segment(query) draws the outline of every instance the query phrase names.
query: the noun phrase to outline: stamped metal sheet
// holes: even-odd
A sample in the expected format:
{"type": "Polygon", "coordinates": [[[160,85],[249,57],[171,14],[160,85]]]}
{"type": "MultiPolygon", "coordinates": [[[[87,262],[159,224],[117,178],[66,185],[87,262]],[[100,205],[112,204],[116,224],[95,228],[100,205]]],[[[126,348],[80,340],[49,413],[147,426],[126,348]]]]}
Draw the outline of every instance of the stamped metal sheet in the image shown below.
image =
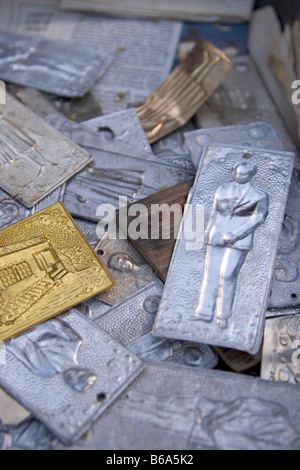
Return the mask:
{"type": "Polygon", "coordinates": [[[44,427],[42,423],[32,417],[30,417],[17,424],[2,424],[0,421],[0,450],[42,450],[52,450],[53,448],[52,444],[56,439],[54,435],[44,427]]]}
{"type": "MultiPolygon", "coordinates": [[[[253,354],[258,353],[262,339],[264,320],[269,292],[293,166],[294,154],[239,147],[207,145],[189,201],[194,211],[198,204],[204,206],[204,243],[202,248],[192,249],[182,230],[175,248],[154,329],[155,335],[199,342],[236,349],[253,354]]],[[[184,221],[188,219],[185,210],[184,221]]]]}
{"type": "Polygon", "coordinates": [[[139,357],[145,359],[156,361],[164,361],[183,364],[196,367],[214,368],[218,362],[218,356],[209,346],[204,345],[154,337],[151,332],[159,305],[163,289],[163,284],[159,282],[150,285],[141,290],[117,306],[112,308],[109,312],[95,321],[101,330],[105,331],[139,357]]]}
{"type": "Polygon", "coordinates": [[[38,326],[26,334],[10,341],[6,344],[7,352],[6,364],[0,366],[0,385],[23,405],[52,432],[65,443],[72,443],[90,428],[91,422],[98,418],[103,412],[141,371],[142,363],[139,359],[73,308],[67,314],[38,326]]]}
{"type": "Polygon", "coordinates": [[[247,147],[262,148],[273,150],[285,150],[285,149],[276,131],[271,124],[264,122],[255,122],[245,125],[230,126],[204,129],[201,129],[185,133],[185,141],[186,145],[190,151],[193,162],[196,168],[198,168],[203,148],[207,144],[214,144],[218,143],[220,144],[239,145],[247,147]]]}
{"type": "Polygon", "coordinates": [[[27,86],[60,96],[71,97],[80,97],[84,95],[104,72],[112,60],[113,56],[97,49],[68,42],[46,39],[36,36],[0,30],[0,78],[5,81],[20,85],[27,86]]]}
{"type": "Polygon", "coordinates": [[[7,95],[7,104],[0,107],[0,138],[1,142],[0,161],[0,186],[12,196],[16,196],[25,206],[30,208],[62,184],[92,161],[92,157],[85,151],[57,131],[9,95],[7,95]]]}
{"type": "Polygon", "coordinates": [[[51,113],[46,117],[46,121],[52,126],[64,135],[81,147],[92,153],[96,150],[101,150],[115,153],[119,153],[125,156],[129,156],[139,158],[145,160],[152,160],[157,161],[157,157],[150,153],[140,149],[141,147],[129,145],[130,144],[114,138],[108,137],[105,133],[99,132],[89,128],[81,123],[74,122],[59,114],[51,113]]]}
{"type": "MultiPolygon", "coordinates": [[[[233,69],[230,74],[197,113],[196,118],[197,127],[202,128],[211,128],[232,125],[250,124],[257,121],[262,121],[270,123],[276,130],[287,151],[297,152],[296,147],[285,126],[259,74],[253,61],[250,56],[240,56],[233,59],[233,69]]],[[[296,159],[295,164],[300,170],[299,161],[296,159]]]]}
{"type": "Polygon", "coordinates": [[[85,121],[82,124],[94,131],[99,132],[107,132],[107,138],[113,138],[113,139],[137,148],[145,152],[152,154],[152,150],[138,116],[134,107],[127,109],[85,121]]]}
{"type": "Polygon", "coordinates": [[[300,282],[299,278],[300,274],[300,174],[295,171],[292,177],[286,209],[286,213],[279,243],[273,279],[271,287],[271,292],[268,304],[269,308],[278,308],[296,305],[300,304],[300,282]]]}
{"type": "Polygon", "coordinates": [[[115,238],[111,232],[113,225],[108,230],[98,244],[96,250],[102,261],[107,267],[115,281],[115,285],[110,288],[105,292],[102,292],[97,298],[112,305],[116,305],[134,294],[151,283],[158,281],[158,276],[145,260],[141,254],[136,250],[131,242],[127,239],[115,238]]]}
{"type": "Polygon", "coordinates": [[[99,222],[99,215],[97,215],[97,209],[102,204],[109,204],[117,209],[119,206],[119,197],[127,197],[127,202],[130,203],[137,201],[158,191],[163,188],[170,187],[176,184],[191,178],[192,174],[186,170],[180,169],[167,165],[135,158],[129,157],[124,158],[124,155],[109,152],[99,151],[93,151],[94,162],[81,172],[73,177],[67,184],[64,199],[64,203],[73,216],[99,222]]]}
{"type": "Polygon", "coordinates": [[[0,231],[0,340],[4,341],[22,333],[37,324],[47,320],[71,307],[92,297],[113,285],[113,281],[105,266],[101,262],[96,253],[88,243],[61,202],[57,203],[40,212],[0,231]]]}
{"type": "Polygon", "coordinates": [[[266,318],[269,318],[281,316],[287,316],[294,315],[300,313],[300,304],[297,305],[289,307],[277,308],[271,308],[267,310],[266,314],[266,318]]]}
{"type": "MultiPolygon", "coordinates": [[[[108,450],[121,449],[132,450],[141,449],[154,450],[195,450],[199,449],[216,450],[299,450],[300,424],[299,389],[291,384],[272,383],[248,376],[214,370],[200,369],[165,363],[147,363],[146,368],[135,381],[93,426],[88,434],[70,449],[99,449],[108,450]]],[[[62,450],[61,444],[54,447],[62,450]]]]}
{"type": "Polygon", "coordinates": [[[290,383],[300,385],[300,312],[299,314],[280,317],[282,316],[267,319],[265,325],[261,370],[261,378],[272,381],[279,381],[285,383],[290,383]]]}

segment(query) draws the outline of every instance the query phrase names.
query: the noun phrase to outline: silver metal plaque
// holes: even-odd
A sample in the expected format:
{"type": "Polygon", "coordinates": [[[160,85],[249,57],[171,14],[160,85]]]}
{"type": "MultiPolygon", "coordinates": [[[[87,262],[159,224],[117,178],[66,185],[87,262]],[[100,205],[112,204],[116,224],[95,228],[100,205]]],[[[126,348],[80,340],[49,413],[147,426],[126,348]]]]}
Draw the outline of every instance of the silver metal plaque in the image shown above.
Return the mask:
{"type": "Polygon", "coordinates": [[[105,264],[115,281],[115,285],[98,295],[98,298],[111,305],[116,305],[134,294],[151,283],[158,281],[158,277],[154,271],[139,252],[134,247],[130,241],[126,239],[114,238],[112,232],[113,226],[111,226],[97,245],[96,250],[102,261],[105,264]]]}
{"type": "Polygon", "coordinates": [[[266,320],[265,327],[261,368],[261,378],[272,381],[278,381],[286,383],[300,384],[300,312],[299,314],[281,317],[269,318],[266,320]]]}
{"type": "Polygon", "coordinates": [[[96,132],[106,133],[106,137],[109,139],[113,139],[137,148],[152,155],[152,150],[145,133],[138,116],[135,108],[131,108],[94,118],[83,122],[82,124],[87,127],[96,132]]]}
{"type": "Polygon", "coordinates": [[[68,314],[39,325],[27,333],[6,343],[6,364],[0,365],[0,379],[1,387],[15,398],[60,439],[67,444],[73,442],[88,430],[92,421],[98,418],[102,413],[141,371],[142,363],[139,359],[97,327],[73,308],[68,314]]]}
{"type": "Polygon", "coordinates": [[[300,313],[300,304],[297,305],[288,307],[276,308],[271,308],[267,310],[266,314],[266,318],[276,317],[281,316],[285,316],[294,315],[300,313]]]}
{"type": "Polygon", "coordinates": [[[294,154],[239,147],[208,145],[205,150],[189,200],[192,209],[204,206],[204,243],[202,247],[194,247],[186,237],[183,230],[188,211],[185,211],[184,220],[179,238],[176,244],[154,329],[154,335],[227,347],[256,354],[259,350],[262,339],[264,319],[277,250],[293,166],[294,154]]]}
{"type": "Polygon", "coordinates": [[[206,144],[220,144],[239,145],[247,147],[262,148],[273,150],[285,150],[285,149],[276,131],[271,124],[264,122],[255,122],[245,125],[230,126],[204,129],[201,129],[185,133],[185,141],[186,145],[190,151],[193,162],[196,168],[198,168],[203,148],[206,144]]]}
{"type": "MultiPolygon", "coordinates": [[[[276,130],[286,150],[297,153],[297,149],[282,120],[275,105],[270,97],[268,92],[253,61],[250,56],[240,56],[232,59],[233,69],[229,75],[218,88],[217,90],[198,111],[196,117],[196,123],[198,128],[211,128],[232,125],[250,124],[257,121],[262,121],[270,123],[276,130]]],[[[299,160],[296,159],[297,168],[300,169],[299,160]]]]}
{"type": "Polygon", "coordinates": [[[84,95],[104,72],[112,60],[113,56],[97,49],[68,42],[46,39],[36,36],[0,30],[0,78],[4,81],[37,89],[60,96],[71,97],[80,97],[84,95]]]}
{"type": "Polygon", "coordinates": [[[196,367],[214,368],[218,362],[218,356],[209,346],[204,345],[154,337],[151,332],[159,305],[163,289],[163,285],[160,281],[144,288],[117,306],[112,308],[104,315],[95,321],[101,330],[105,331],[139,357],[145,359],[156,361],[164,361],[183,364],[196,367]]]}
{"type": "Polygon", "coordinates": [[[85,126],[81,123],[74,122],[59,114],[51,113],[46,117],[46,121],[52,126],[64,135],[81,147],[93,153],[95,150],[99,150],[122,154],[124,156],[136,157],[142,159],[157,161],[157,157],[150,153],[140,149],[137,145],[133,146],[126,142],[124,142],[115,138],[108,138],[107,134],[101,132],[97,132],[94,130],[85,126]]]}
{"type": "Polygon", "coordinates": [[[286,213],[279,242],[274,274],[271,287],[271,292],[268,304],[269,308],[278,308],[291,306],[300,304],[300,212],[300,174],[295,171],[292,177],[286,209],[286,213]]]}
{"type": "MultiPolygon", "coordinates": [[[[70,449],[87,450],[97,449],[110,450],[119,449],[134,450],[139,449],[156,450],[195,450],[199,449],[214,450],[300,450],[300,409],[298,388],[290,384],[272,383],[249,376],[214,370],[194,368],[164,363],[147,363],[146,368],[135,381],[93,426],[88,435],[78,442],[70,449]]],[[[61,450],[63,446],[59,445],[54,447],[61,450]]]]}
{"type": "Polygon", "coordinates": [[[30,208],[92,161],[91,155],[66,138],[8,94],[7,96],[7,104],[0,107],[0,139],[1,143],[0,158],[0,186],[12,196],[16,196],[25,206],[30,208]]]}

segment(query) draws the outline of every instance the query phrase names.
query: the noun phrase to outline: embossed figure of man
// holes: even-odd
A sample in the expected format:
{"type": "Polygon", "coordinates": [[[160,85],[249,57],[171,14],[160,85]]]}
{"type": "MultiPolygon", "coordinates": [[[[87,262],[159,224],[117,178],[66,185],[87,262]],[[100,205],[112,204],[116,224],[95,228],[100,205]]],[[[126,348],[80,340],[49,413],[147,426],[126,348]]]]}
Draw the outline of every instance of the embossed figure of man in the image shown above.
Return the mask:
{"type": "Polygon", "coordinates": [[[232,314],[232,308],[236,289],[237,277],[249,251],[253,248],[254,234],[257,228],[265,222],[268,214],[269,199],[267,193],[254,187],[251,181],[257,171],[257,167],[249,162],[240,162],[233,167],[233,181],[220,186],[216,192],[209,222],[205,232],[205,240],[207,247],[204,278],[199,301],[194,319],[212,322],[215,313],[220,328],[225,329],[228,324],[228,319],[232,314]]]}

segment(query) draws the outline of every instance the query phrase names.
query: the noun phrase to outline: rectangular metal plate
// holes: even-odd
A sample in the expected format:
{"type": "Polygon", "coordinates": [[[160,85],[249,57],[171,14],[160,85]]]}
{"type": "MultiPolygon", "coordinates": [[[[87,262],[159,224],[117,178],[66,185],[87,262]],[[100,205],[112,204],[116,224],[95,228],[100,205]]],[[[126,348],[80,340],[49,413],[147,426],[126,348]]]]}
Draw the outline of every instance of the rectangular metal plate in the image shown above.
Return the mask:
{"type": "MultiPolygon", "coordinates": [[[[287,151],[297,152],[296,147],[283,122],[274,103],[270,97],[268,92],[254,63],[250,56],[240,56],[232,59],[233,69],[230,74],[224,81],[217,90],[199,110],[196,116],[196,123],[198,128],[211,128],[230,125],[250,124],[257,121],[262,121],[270,123],[276,130],[287,151]]],[[[299,162],[296,158],[295,163],[300,170],[299,162]]]]}
{"type": "Polygon", "coordinates": [[[5,81],[20,85],[27,86],[60,96],[71,97],[80,97],[84,95],[104,72],[112,60],[113,56],[97,49],[67,42],[47,39],[36,36],[0,30],[0,78],[5,81]]]}
{"type": "Polygon", "coordinates": [[[294,314],[296,315],[282,316],[267,319],[265,325],[261,370],[261,378],[272,381],[277,381],[287,383],[300,384],[300,314],[294,314]]]}
{"type": "Polygon", "coordinates": [[[113,285],[113,280],[104,266],[92,248],[88,243],[61,202],[56,204],[1,231],[0,238],[0,340],[4,341],[18,335],[33,326],[44,321],[89,298],[98,294],[113,285]]]}
{"type": "Polygon", "coordinates": [[[96,250],[102,261],[108,268],[115,281],[115,285],[99,295],[99,299],[111,305],[116,305],[134,294],[146,286],[158,280],[158,277],[152,268],[135,248],[131,242],[127,239],[115,238],[112,232],[113,226],[108,229],[108,230],[98,244],[96,250]]]}
{"type": "Polygon", "coordinates": [[[209,346],[154,337],[151,332],[159,305],[163,289],[163,285],[159,282],[148,286],[124,301],[116,307],[112,307],[107,313],[95,321],[101,330],[105,331],[139,357],[145,359],[156,361],[164,361],[174,363],[178,363],[195,367],[214,368],[218,362],[218,356],[209,346]]]}
{"type": "Polygon", "coordinates": [[[286,208],[286,213],[279,243],[274,275],[271,287],[271,292],[268,304],[269,308],[278,308],[287,307],[300,304],[300,284],[299,280],[300,270],[300,180],[300,174],[294,170],[290,187],[288,200],[286,208]]]}
{"type": "Polygon", "coordinates": [[[198,168],[202,152],[204,146],[210,143],[217,144],[239,145],[247,147],[262,148],[273,150],[285,150],[284,146],[281,141],[275,129],[271,124],[264,122],[254,122],[250,124],[202,129],[185,133],[185,143],[190,151],[193,162],[196,168],[198,168]]]}
{"type": "MultiPolygon", "coordinates": [[[[205,243],[195,251],[182,230],[175,248],[154,329],[155,335],[199,342],[236,349],[254,354],[258,352],[262,340],[264,319],[277,250],[293,166],[294,154],[239,147],[208,145],[205,149],[192,192],[188,201],[191,205],[190,212],[200,205],[204,206],[205,243]]],[[[187,218],[185,211],[182,228],[187,218]]]]}
{"type": "Polygon", "coordinates": [[[87,127],[96,132],[101,132],[110,131],[112,135],[107,135],[107,138],[113,139],[137,148],[144,152],[152,154],[152,150],[138,116],[135,108],[131,108],[94,118],[83,122],[82,124],[87,127]]]}
{"type": "Polygon", "coordinates": [[[0,162],[0,186],[12,196],[16,196],[25,205],[30,208],[92,161],[91,156],[85,151],[54,129],[48,124],[9,95],[7,95],[7,104],[0,107],[0,137],[1,141],[0,162]]]}
{"type": "MultiPolygon", "coordinates": [[[[130,450],[141,449],[154,450],[157,454],[157,449],[182,450],[210,449],[221,450],[260,450],[299,449],[300,425],[299,389],[289,384],[272,383],[248,376],[214,370],[196,369],[166,363],[154,364],[147,363],[146,368],[134,382],[95,424],[90,433],[77,443],[71,449],[101,449],[105,450],[124,449],[130,450]]],[[[59,443],[55,448],[62,449],[59,443]]]]}
{"type": "Polygon", "coordinates": [[[0,385],[24,406],[51,431],[66,444],[72,443],[88,430],[91,425],[140,372],[143,366],[140,360],[77,311],[73,309],[65,315],[37,326],[25,335],[10,341],[6,344],[7,354],[6,364],[0,366],[0,385]]]}

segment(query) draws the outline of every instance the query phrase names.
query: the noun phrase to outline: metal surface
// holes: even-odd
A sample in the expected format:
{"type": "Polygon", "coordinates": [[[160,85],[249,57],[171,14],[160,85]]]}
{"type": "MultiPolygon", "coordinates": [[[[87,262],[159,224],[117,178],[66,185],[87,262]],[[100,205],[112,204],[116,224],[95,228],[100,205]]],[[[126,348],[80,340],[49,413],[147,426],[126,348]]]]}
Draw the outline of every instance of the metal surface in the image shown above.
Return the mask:
{"type": "Polygon", "coordinates": [[[37,36],[23,34],[1,30],[0,35],[0,79],[20,85],[27,86],[57,95],[68,97],[79,97],[84,95],[104,72],[113,59],[112,55],[86,46],[61,41],[45,39],[37,36]]]}
{"type": "Polygon", "coordinates": [[[300,304],[300,284],[299,280],[300,266],[300,175],[300,174],[294,171],[290,187],[288,200],[286,208],[286,212],[279,244],[273,280],[271,287],[271,293],[268,304],[270,308],[278,308],[291,306],[300,304]]]}
{"type": "Polygon", "coordinates": [[[98,298],[112,305],[116,305],[134,294],[146,286],[158,280],[158,277],[154,271],[140,254],[134,247],[130,241],[126,239],[113,239],[109,228],[108,230],[97,246],[96,250],[102,261],[108,268],[115,281],[115,285],[106,291],[101,293],[98,298]]]}
{"type": "Polygon", "coordinates": [[[152,150],[139,119],[136,110],[132,108],[127,109],[85,121],[82,124],[87,127],[96,132],[103,132],[107,134],[107,138],[111,138],[122,143],[125,143],[133,147],[136,147],[145,152],[152,154],[152,150]]]}
{"type": "Polygon", "coordinates": [[[92,248],[87,242],[62,204],[57,203],[36,214],[5,229],[0,232],[0,292],[1,296],[0,309],[0,340],[4,341],[18,335],[33,326],[46,320],[87,299],[96,295],[113,285],[113,281],[108,272],[92,248]]]}
{"type": "MultiPolygon", "coordinates": [[[[258,72],[253,61],[250,56],[240,56],[233,59],[233,68],[230,74],[224,81],[216,91],[198,111],[196,117],[196,123],[198,128],[211,128],[232,125],[250,124],[257,121],[267,122],[273,126],[277,132],[284,146],[287,151],[297,152],[296,147],[287,130],[258,72]]],[[[296,157],[295,166],[300,169],[299,162],[296,157]]]]}
{"type": "Polygon", "coordinates": [[[263,347],[261,370],[261,378],[272,381],[279,381],[285,383],[300,384],[300,314],[271,318],[266,319],[263,347]]]}
{"type": "Polygon", "coordinates": [[[0,380],[1,386],[23,405],[52,432],[65,443],[69,444],[81,436],[89,429],[91,422],[98,418],[103,412],[141,371],[142,367],[142,362],[121,345],[99,329],[76,310],[73,309],[65,315],[40,325],[24,335],[7,343],[7,359],[6,364],[0,366],[0,380]]]}
{"type": "Polygon", "coordinates": [[[176,244],[154,330],[154,335],[199,342],[236,349],[253,354],[258,352],[262,339],[264,318],[284,213],[293,166],[294,154],[238,147],[207,145],[203,157],[189,201],[194,209],[199,205],[204,205],[205,215],[204,246],[196,251],[186,247],[188,242],[182,232],[176,244]]]}
{"type": "Polygon", "coordinates": [[[246,125],[241,125],[202,129],[197,130],[185,133],[185,143],[191,154],[192,160],[196,168],[198,168],[204,146],[211,143],[216,144],[222,144],[239,145],[247,147],[262,148],[273,150],[285,150],[285,149],[276,131],[271,124],[264,122],[254,122],[246,125]]]}
{"type": "Polygon", "coordinates": [[[30,208],[92,161],[91,155],[66,138],[8,94],[7,96],[7,104],[0,107],[0,137],[1,141],[0,164],[1,175],[0,180],[0,186],[12,196],[16,196],[25,205],[30,208]]]}
{"type": "MultiPolygon", "coordinates": [[[[187,367],[162,363],[158,364],[148,363],[145,369],[136,380],[91,429],[89,434],[70,449],[137,450],[194,450],[198,449],[249,450],[286,450],[299,449],[300,437],[300,412],[298,388],[289,384],[272,383],[252,377],[219,371],[187,367]]],[[[64,448],[58,445],[57,449],[64,448]]]]}
{"type": "Polygon", "coordinates": [[[164,361],[183,364],[196,367],[212,368],[216,366],[218,362],[218,356],[213,350],[206,345],[196,344],[154,337],[151,332],[159,305],[163,289],[163,283],[157,282],[146,287],[127,299],[117,306],[112,308],[104,315],[95,321],[101,330],[105,331],[139,357],[156,361],[164,361]]]}
{"type": "Polygon", "coordinates": [[[64,135],[81,147],[88,150],[92,153],[96,150],[109,151],[107,152],[119,153],[125,156],[137,157],[137,158],[157,161],[157,157],[151,153],[141,150],[138,142],[133,146],[126,142],[117,139],[106,133],[98,132],[88,128],[81,123],[74,122],[59,114],[52,113],[47,116],[46,121],[52,126],[64,135]]]}

